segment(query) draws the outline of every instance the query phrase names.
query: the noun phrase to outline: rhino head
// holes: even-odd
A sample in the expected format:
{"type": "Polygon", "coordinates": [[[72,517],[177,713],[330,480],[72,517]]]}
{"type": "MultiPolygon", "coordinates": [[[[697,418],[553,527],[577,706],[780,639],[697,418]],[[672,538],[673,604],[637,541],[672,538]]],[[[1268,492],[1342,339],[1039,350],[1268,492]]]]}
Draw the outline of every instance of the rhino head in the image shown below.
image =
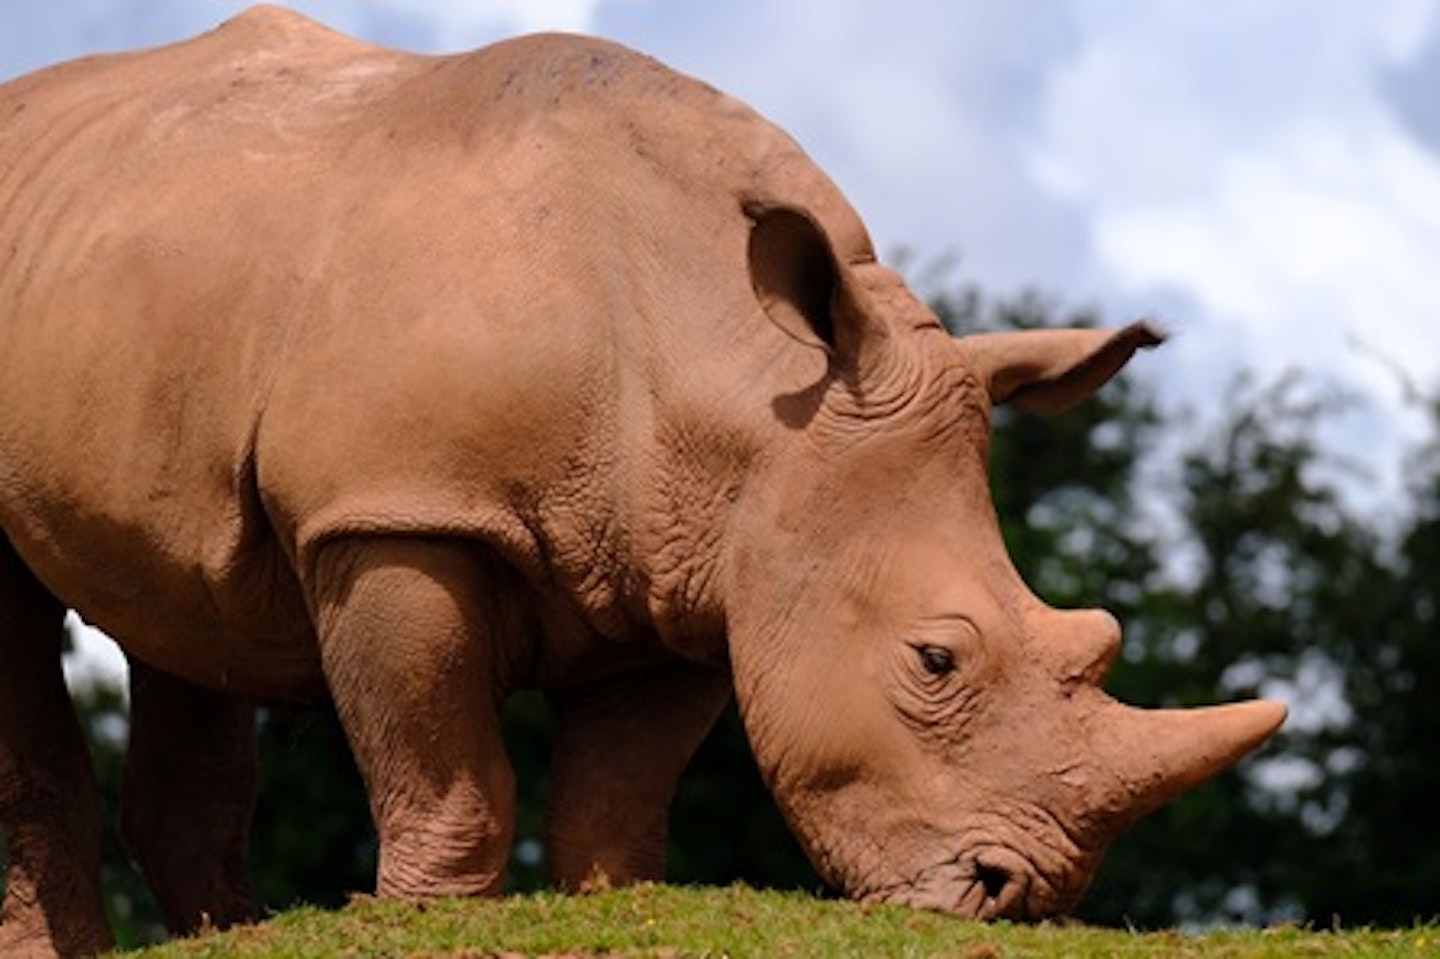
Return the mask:
{"type": "Polygon", "coordinates": [[[764,480],[754,486],[728,563],[731,654],[739,703],[758,762],[783,812],[822,875],[854,898],[921,906],[978,918],[1038,918],[1072,908],[1087,886],[1109,841],[1128,824],[1231,765],[1280,726],[1284,707],[1263,701],[1189,710],[1139,710],[1112,699],[1100,688],[1120,645],[1120,626],[1106,611],[1051,609],[1031,593],[1008,559],[988,490],[989,413],[995,403],[1042,411],[1065,408],[1090,394],[1159,335],[1142,323],[1120,331],[1056,330],[951,337],[894,274],[870,260],[839,257],[818,221],[793,209],[756,211],[751,243],[752,282],[771,320],[824,353],[823,371],[811,388],[773,403],[789,434],[768,455],[764,480]]]}

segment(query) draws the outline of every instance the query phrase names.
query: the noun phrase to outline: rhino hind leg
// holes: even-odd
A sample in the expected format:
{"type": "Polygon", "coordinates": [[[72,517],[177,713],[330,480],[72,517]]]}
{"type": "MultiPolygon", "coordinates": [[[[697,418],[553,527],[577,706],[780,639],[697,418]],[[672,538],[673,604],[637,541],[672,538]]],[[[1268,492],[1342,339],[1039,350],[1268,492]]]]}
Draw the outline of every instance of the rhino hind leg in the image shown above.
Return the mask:
{"type": "Polygon", "coordinates": [[[4,538],[0,536],[0,828],[6,836],[8,858],[5,895],[0,911],[0,955],[11,957],[85,956],[107,948],[114,942],[104,913],[101,886],[101,823],[96,789],[87,749],[66,689],[61,664],[64,608],[35,578],[4,538]]]}
{"type": "Polygon", "coordinates": [[[634,671],[550,696],[556,722],[549,787],[546,848],[551,883],[568,890],[584,889],[597,882],[617,885],[665,878],[669,808],[680,774],[727,704],[731,690],[728,673],[678,660],[662,666],[634,671]]]}
{"type": "Polygon", "coordinates": [[[172,933],[189,933],[206,926],[220,928],[255,917],[256,911],[245,868],[249,829],[257,794],[256,715],[253,706],[189,684],[132,660],[130,664],[131,716],[130,741],[123,786],[121,828],[126,847],[141,868],[172,933]]]}
{"type": "Polygon", "coordinates": [[[380,844],[378,894],[401,898],[498,893],[506,877],[515,821],[515,783],[500,730],[502,647],[513,624],[495,597],[478,550],[460,540],[377,538],[327,544],[316,563],[314,607],[325,676],[366,787],[380,844]]]}

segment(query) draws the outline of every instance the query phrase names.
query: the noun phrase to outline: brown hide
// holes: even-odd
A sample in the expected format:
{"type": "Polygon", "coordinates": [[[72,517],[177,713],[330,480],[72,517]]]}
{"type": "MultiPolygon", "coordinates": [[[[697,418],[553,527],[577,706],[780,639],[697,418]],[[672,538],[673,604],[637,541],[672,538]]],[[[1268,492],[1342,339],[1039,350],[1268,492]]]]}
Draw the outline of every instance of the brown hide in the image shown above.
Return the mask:
{"type": "Polygon", "coordinates": [[[557,884],[662,878],[666,811],[676,778],[735,686],[762,769],[816,865],[849,894],[983,916],[1036,917],[1069,907],[1084,888],[1107,841],[1133,818],[1227,766],[1276,728],[1282,712],[1263,703],[1190,713],[1144,713],[1111,701],[1098,688],[1120,640],[1108,615],[1044,608],[1008,565],[986,489],[989,407],[1003,401],[1045,411],[1077,403],[1158,338],[1150,328],[950,338],[895,274],[876,263],[864,225],[790,138],[732,99],[613,44],[578,37],[536,36],[449,58],[416,56],[357,43],[285,11],[260,7],[195,40],[148,52],[75,61],[0,86],[0,703],[0,818],[12,836],[0,950],[81,955],[106,943],[84,762],[57,670],[60,603],[115,635],[134,663],[134,717],[124,830],[174,928],[241,919],[251,909],[240,866],[254,777],[252,697],[333,696],[364,775],[381,843],[380,893],[405,896],[494,892],[503,878],[514,816],[513,779],[498,732],[498,709],[516,687],[543,687],[557,714],[546,851],[557,884]]]}
{"type": "MultiPolygon", "coordinates": [[[[283,695],[319,681],[301,590],[316,544],[353,533],[405,532],[483,538],[535,573],[544,539],[549,577],[579,596],[595,627],[614,634],[669,611],[662,581],[678,573],[633,569],[634,516],[619,530],[613,512],[669,511],[639,487],[668,466],[656,441],[673,431],[736,461],[763,428],[735,372],[755,361],[803,367],[806,357],[786,358],[781,334],[760,319],[743,265],[749,225],[741,204],[782,183],[789,199],[842,217],[856,256],[868,256],[863,228],[790,141],[737,103],[608,43],[559,37],[532,37],[468,56],[430,59],[361,45],[280,10],[258,9],[197,40],[149,53],[87,60],[21,79],[3,89],[6,260],[1,275],[0,403],[17,414],[0,423],[0,513],[13,542],[44,581],[143,657],[202,683],[283,695]],[[551,515],[563,507],[567,521],[583,507],[590,530],[557,529],[551,515]]],[[[705,507],[664,480],[678,510],[705,507]]]]}

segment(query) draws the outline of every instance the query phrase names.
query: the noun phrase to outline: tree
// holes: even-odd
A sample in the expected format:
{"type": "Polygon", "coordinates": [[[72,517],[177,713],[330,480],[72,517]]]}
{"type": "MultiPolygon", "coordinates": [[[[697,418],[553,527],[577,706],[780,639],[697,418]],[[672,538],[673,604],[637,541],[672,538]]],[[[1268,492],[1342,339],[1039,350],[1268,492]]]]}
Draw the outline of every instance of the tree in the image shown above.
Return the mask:
{"type": "Polygon", "coordinates": [[[1316,868],[1297,879],[1311,915],[1321,918],[1336,915],[1354,921],[1395,924],[1440,917],[1440,825],[1434,804],[1440,793],[1440,753],[1435,744],[1440,728],[1440,456],[1440,396],[1427,401],[1432,427],[1432,440],[1409,457],[1411,507],[1391,565],[1392,572],[1380,585],[1353,593],[1354,605],[1370,612],[1358,629],[1336,637],[1331,652],[1344,677],[1344,694],[1354,720],[1332,735],[1334,742],[1307,797],[1327,815],[1305,818],[1315,845],[1316,868]]]}
{"type": "MultiPolygon", "coordinates": [[[[1346,512],[1331,458],[1317,443],[1318,427],[1341,407],[1307,395],[1299,378],[1292,375],[1262,388],[1242,378],[1224,393],[1229,399],[1210,438],[1193,442],[1183,461],[1174,501],[1179,514],[1181,542],[1189,561],[1147,590],[1134,647],[1116,685],[1138,695],[1180,705],[1253,696],[1275,688],[1298,689],[1326,679],[1337,693],[1341,654],[1369,629],[1374,608],[1365,600],[1384,587],[1387,573],[1377,560],[1377,540],[1346,512]]],[[[1090,906],[1097,918],[1160,926],[1180,921],[1261,921],[1312,915],[1302,875],[1315,867],[1305,860],[1307,833],[1339,807],[1337,798],[1320,794],[1316,771],[1333,760],[1336,733],[1349,717],[1299,712],[1279,739],[1230,775],[1168,807],[1133,832],[1102,874],[1090,906]]]]}

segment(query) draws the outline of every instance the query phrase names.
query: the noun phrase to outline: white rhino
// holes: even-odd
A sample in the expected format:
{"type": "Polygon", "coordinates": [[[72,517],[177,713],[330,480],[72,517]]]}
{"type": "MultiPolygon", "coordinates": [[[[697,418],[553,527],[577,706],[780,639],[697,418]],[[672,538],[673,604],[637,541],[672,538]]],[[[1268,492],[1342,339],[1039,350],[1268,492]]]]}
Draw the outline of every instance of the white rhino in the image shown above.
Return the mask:
{"type": "Polygon", "coordinates": [[[381,845],[378,892],[393,896],[494,893],[505,875],[514,819],[513,781],[496,718],[511,690],[542,687],[557,713],[547,849],[554,881],[570,888],[599,872],[618,882],[662,876],[668,801],[683,766],[734,690],[762,773],[817,868],[848,895],[985,917],[1044,917],[1076,902],[1108,841],[1130,821],[1229,765],[1277,728],[1284,710],[1263,702],[1178,712],[1134,710],[1100,691],[1120,633],[1108,613],[1048,609],[1025,586],[1006,557],[987,490],[988,413],[995,402],[1058,409],[1084,398],[1157,337],[1148,327],[952,337],[875,254],[858,215],[791,139],[735,100],[610,43],[570,36],[531,36],[461,56],[425,57],[368,46],[277,8],[258,8],[197,39],[153,51],[83,59],[0,86],[0,816],[10,843],[0,954],[85,954],[110,943],[99,890],[99,829],[88,764],[59,670],[62,609],[71,606],[119,640],[133,664],[133,731],[123,828],[171,924],[182,929],[250,914],[241,861],[255,788],[253,702],[333,696],[364,776],[381,845]]]}

